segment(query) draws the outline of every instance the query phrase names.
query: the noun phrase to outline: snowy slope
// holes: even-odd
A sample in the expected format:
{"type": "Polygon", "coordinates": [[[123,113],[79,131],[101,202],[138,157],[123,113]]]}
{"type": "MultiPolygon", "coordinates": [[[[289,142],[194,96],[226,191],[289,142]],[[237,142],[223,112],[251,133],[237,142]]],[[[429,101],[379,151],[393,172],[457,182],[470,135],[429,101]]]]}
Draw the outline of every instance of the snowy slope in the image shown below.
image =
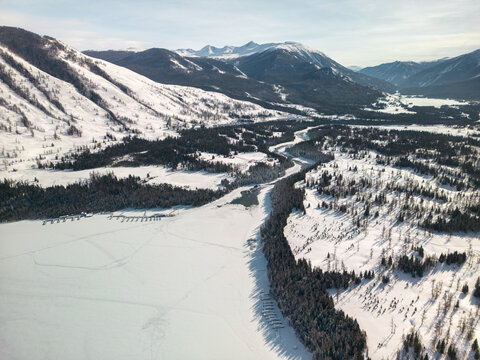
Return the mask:
{"type": "Polygon", "coordinates": [[[230,59],[242,56],[247,56],[256,53],[264,51],[270,48],[279,45],[275,43],[259,44],[251,41],[244,45],[236,47],[234,46],[226,46],[219,48],[209,45],[204,46],[201,50],[185,49],[181,49],[175,50],[179,55],[189,57],[208,57],[224,59],[230,59]]]}
{"type": "Polygon", "coordinates": [[[404,94],[421,94],[429,97],[452,98],[459,99],[478,100],[480,96],[479,92],[480,58],[480,49],[469,53],[452,58],[444,58],[433,61],[416,63],[411,61],[398,61],[365,68],[360,70],[360,73],[388,81],[397,86],[404,94]]]}
{"type": "MultiPolygon", "coordinates": [[[[297,42],[283,42],[285,43],[267,44],[268,46],[260,51],[247,56],[238,57],[230,61],[234,64],[248,76],[264,81],[272,81],[275,78],[276,84],[285,85],[282,79],[285,74],[290,74],[297,73],[297,77],[295,77],[295,83],[309,81],[316,79],[322,73],[331,79],[335,78],[337,83],[354,83],[390,92],[394,91],[395,87],[386,81],[353,71],[340,64],[322,52],[318,50],[297,42]],[[262,71],[256,67],[268,69],[269,74],[274,75],[273,79],[267,79],[258,76],[262,71]]],[[[328,79],[324,79],[318,83],[320,88],[328,89],[328,79]]],[[[369,90],[350,89],[355,93],[358,92],[362,93],[369,90]]],[[[348,95],[336,94],[339,97],[348,95]]]]}
{"type": "Polygon", "coordinates": [[[127,69],[99,60],[91,58],[55,40],[42,38],[53,61],[67,66],[74,80],[70,83],[39,69],[0,43],[0,140],[2,171],[36,166],[37,161],[50,161],[80,147],[97,149],[107,143],[132,134],[143,137],[153,139],[175,134],[177,129],[199,125],[213,126],[236,122],[238,117],[245,116],[253,121],[273,119],[281,114],[248,102],[234,100],[224,95],[189,87],[159,84],[127,69]]]}
{"type": "Polygon", "coordinates": [[[222,59],[231,59],[244,56],[247,56],[266,51],[283,50],[296,53],[307,58],[309,58],[313,61],[317,61],[315,54],[323,58],[327,58],[325,54],[317,50],[302,44],[298,42],[288,41],[281,43],[272,43],[258,44],[252,41],[244,45],[236,47],[234,46],[227,46],[220,48],[208,45],[197,51],[190,49],[179,49],[175,51],[180,55],[190,57],[208,57],[222,59]]]}
{"type": "Polygon", "coordinates": [[[434,65],[442,60],[430,62],[423,62],[419,63],[411,61],[397,61],[390,63],[386,63],[375,66],[363,68],[358,71],[361,73],[378,78],[385,80],[389,82],[398,86],[404,82],[411,76],[429,67],[434,65]]]}
{"type": "MultiPolygon", "coordinates": [[[[394,359],[397,352],[402,348],[403,338],[413,327],[417,330],[425,346],[430,349],[435,348],[435,339],[448,337],[459,351],[459,359],[469,359],[470,340],[467,336],[469,329],[473,329],[473,338],[480,337],[479,304],[471,295],[471,291],[480,272],[480,246],[478,233],[462,233],[444,234],[427,231],[413,221],[397,222],[399,209],[390,205],[378,206],[371,210],[372,214],[378,210],[378,216],[365,221],[361,228],[355,225],[355,220],[364,210],[361,206],[357,207],[354,198],[374,198],[387,184],[391,188],[396,184],[404,184],[411,187],[417,184],[428,184],[429,188],[441,191],[450,201],[444,203],[440,201],[418,196],[412,197],[410,201],[442,207],[460,206],[457,199],[470,196],[479,197],[478,189],[461,191],[440,184],[432,178],[414,173],[411,169],[401,169],[377,164],[375,152],[364,155],[348,154],[330,147],[329,151],[336,159],[306,174],[305,182],[297,184],[305,187],[306,195],[304,202],[306,213],[292,212],[284,232],[296,257],[310,260],[312,265],[326,270],[363,272],[373,270],[377,274],[375,279],[369,281],[363,280],[359,286],[353,286],[344,291],[332,291],[336,306],[355,318],[367,334],[368,354],[373,360],[394,359]],[[398,270],[387,270],[379,264],[382,254],[395,258],[403,254],[411,255],[413,246],[423,246],[425,254],[432,255],[457,251],[467,253],[467,262],[461,265],[440,264],[420,278],[415,278],[398,270]],[[321,176],[324,171],[335,174],[334,179],[341,177],[345,183],[360,182],[369,178],[373,183],[371,192],[360,192],[355,195],[336,198],[320,194],[308,184],[321,176]],[[380,278],[383,273],[391,278],[389,284],[383,284],[380,278]],[[464,284],[468,284],[470,293],[466,295],[460,290],[464,284]],[[321,206],[323,202],[332,203],[334,208],[326,209],[321,206]],[[343,204],[348,209],[345,213],[338,210],[343,204]]],[[[404,196],[389,191],[388,199],[401,202],[404,196]]],[[[428,357],[433,358],[431,350],[428,357]]]]}
{"type": "Polygon", "coordinates": [[[478,50],[436,63],[435,65],[414,74],[401,84],[403,88],[418,87],[423,87],[435,85],[442,85],[450,83],[471,80],[480,76],[480,48],[478,50]]]}

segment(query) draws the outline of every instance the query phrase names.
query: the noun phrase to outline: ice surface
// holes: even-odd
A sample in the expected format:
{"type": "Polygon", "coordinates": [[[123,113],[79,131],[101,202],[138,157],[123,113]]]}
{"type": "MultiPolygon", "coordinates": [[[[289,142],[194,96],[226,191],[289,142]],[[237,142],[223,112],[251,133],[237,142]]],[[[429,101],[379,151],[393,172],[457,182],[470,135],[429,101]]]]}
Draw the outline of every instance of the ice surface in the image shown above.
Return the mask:
{"type": "MultiPolygon", "coordinates": [[[[261,311],[263,302],[269,301],[265,259],[258,245],[258,230],[269,210],[266,194],[272,186],[263,189],[260,195],[260,205],[246,210],[242,205],[227,205],[240,194],[241,188],[210,205],[178,211],[175,216],[153,221],[132,218],[128,221],[103,215],[43,225],[41,221],[24,221],[0,225],[0,359],[82,359],[311,359],[275,306],[276,315],[286,327],[277,329],[268,324],[261,311]]],[[[124,212],[123,215],[141,216],[144,212],[124,212]]]]}

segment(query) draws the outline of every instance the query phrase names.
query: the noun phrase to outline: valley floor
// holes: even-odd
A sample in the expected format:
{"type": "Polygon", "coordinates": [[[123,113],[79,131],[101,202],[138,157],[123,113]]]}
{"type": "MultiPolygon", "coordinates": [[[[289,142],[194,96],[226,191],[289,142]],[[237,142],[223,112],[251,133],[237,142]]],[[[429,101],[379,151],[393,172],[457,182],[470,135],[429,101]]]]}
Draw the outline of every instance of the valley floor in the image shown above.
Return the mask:
{"type": "MultiPolygon", "coordinates": [[[[0,224],[0,359],[164,359],[167,353],[169,359],[311,359],[312,355],[304,348],[270,297],[265,258],[259,245],[259,229],[271,211],[269,195],[273,184],[259,185],[258,205],[247,208],[230,203],[249,187],[240,188],[205,206],[170,210],[126,211],[91,216],[50,222],[26,221],[0,224]],[[159,213],[170,216],[154,219],[146,217],[159,213]]],[[[387,183],[408,184],[427,183],[431,189],[441,191],[449,201],[456,201],[457,191],[411,170],[377,164],[374,153],[366,152],[361,157],[329,148],[335,159],[307,173],[306,180],[296,184],[305,188],[305,213],[296,211],[291,214],[284,232],[296,257],[309,259],[313,266],[336,271],[375,271],[375,279],[332,293],[336,307],[356,319],[367,335],[368,355],[373,359],[392,359],[401,347],[403,337],[413,328],[418,330],[424,344],[431,349],[435,339],[447,337],[455,342],[465,359],[469,359],[466,329],[473,324],[473,337],[480,337],[477,304],[471,295],[480,267],[478,233],[443,235],[425,230],[407,221],[398,223],[398,208],[377,205],[378,213],[359,228],[350,214],[364,212],[360,198],[370,198],[387,183]],[[395,257],[408,252],[413,245],[423,247],[429,256],[456,250],[468,253],[468,261],[462,265],[438,265],[419,278],[379,265],[382,255],[395,257]],[[325,171],[338,172],[345,180],[361,182],[364,177],[376,183],[356,197],[335,199],[321,194],[310,184],[325,171]],[[471,292],[465,296],[460,290],[467,282],[471,292]],[[380,279],[383,274],[389,276],[390,282],[384,285],[380,279]],[[343,204],[352,210],[341,212],[336,209],[343,204]]],[[[215,188],[227,174],[169,172],[161,167],[134,168],[136,174],[153,183],[176,177],[183,185],[215,188]]],[[[67,175],[59,181],[57,172],[33,169],[22,173],[28,181],[36,173],[42,186],[71,182],[67,175]]],[[[295,141],[272,146],[269,151],[286,154],[289,146],[308,139],[309,129],[296,132],[295,141]]],[[[236,161],[243,166],[262,159],[251,154],[233,159],[215,157],[217,161],[236,161]]],[[[285,176],[298,172],[302,165],[311,164],[310,160],[298,158],[285,176]]],[[[128,176],[128,168],[113,168],[118,176],[128,176]]],[[[90,171],[72,173],[77,179],[88,176],[90,171]]],[[[416,202],[429,203],[435,200],[413,196],[416,202]]],[[[387,198],[401,198],[398,194],[388,193],[387,198]]]]}
{"type": "MultiPolygon", "coordinates": [[[[310,355],[299,342],[274,305],[272,313],[285,327],[274,329],[262,314],[262,308],[269,307],[268,285],[263,254],[257,245],[259,228],[269,211],[268,196],[271,186],[265,186],[259,194],[260,205],[249,209],[228,203],[240,194],[241,188],[204,207],[176,210],[175,216],[147,222],[142,219],[121,220],[104,214],[63,222],[42,225],[42,221],[24,221],[0,225],[0,359],[162,359],[168,353],[168,359],[311,359],[310,355]]],[[[128,216],[144,215],[134,211],[122,213],[128,216]]]]}
{"type": "Polygon", "coordinates": [[[87,181],[93,173],[100,175],[105,175],[112,172],[117,178],[125,178],[131,175],[132,176],[140,177],[144,182],[152,185],[168,183],[174,186],[189,187],[187,188],[215,189],[219,188],[223,179],[231,180],[231,176],[226,173],[209,173],[205,171],[189,171],[181,170],[175,171],[163,166],[141,166],[139,167],[105,167],[76,171],[66,170],[26,169],[21,171],[11,172],[0,171],[0,180],[2,177],[16,181],[24,181],[30,184],[38,184],[43,187],[58,186],[64,186],[81,181],[87,181]]]}

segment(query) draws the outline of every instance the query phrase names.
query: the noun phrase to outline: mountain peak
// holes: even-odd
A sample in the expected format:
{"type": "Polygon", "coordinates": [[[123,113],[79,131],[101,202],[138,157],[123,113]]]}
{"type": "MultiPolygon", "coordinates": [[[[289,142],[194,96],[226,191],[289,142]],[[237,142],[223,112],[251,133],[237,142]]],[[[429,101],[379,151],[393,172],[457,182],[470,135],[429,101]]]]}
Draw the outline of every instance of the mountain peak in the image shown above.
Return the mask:
{"type": "Polygon", "coordinates": [[[249,47],[258,46],[258,44],[257,43],[253,41],[249,41],[249,42],[242,46],[243,47],[249,47]]]}
{"type": "Polygon", "coordinates": [[[301,43],[293,41],[288,41],[280,43],[269,43],[259,44],[253,41],[251,41],[241,46],[224,46],[223,48],[219,48],[209,45],[204,46],[200,50],[186,49],[179,49],[175,51],[182,56],[197,57],[207,57],[229,59],[251,55],[265,51],[279,49],[295,53],[300,53],[304,54],[309,53],[314,53],[324,57],[327,57],[323,53],[315,49],[309,47],[301,43]]]}
{"type": "Polygon", "coordinates": [[[291,41],[286,41],[286,42],[275,44],[271,48],[282,49],[291,52],[299,52],[303,54],[309,53],[313,54],[317,54],[323,57],[327,57],[324,53],[318,50],[305,45],[299,42],[291,41]]]}

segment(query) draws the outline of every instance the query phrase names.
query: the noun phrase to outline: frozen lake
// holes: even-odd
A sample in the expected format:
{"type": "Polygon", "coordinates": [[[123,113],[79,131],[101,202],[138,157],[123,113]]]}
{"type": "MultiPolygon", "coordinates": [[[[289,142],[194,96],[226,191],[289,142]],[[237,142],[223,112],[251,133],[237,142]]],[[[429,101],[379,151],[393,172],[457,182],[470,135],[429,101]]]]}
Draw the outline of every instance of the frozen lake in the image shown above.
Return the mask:
{"type": "MultiPolygon", "coordinates": [[[[0,359],[105,359],[305,359],[311,358],[274,306],[267,319],[262,310],[266,302],[270,303],[264,257],[257,243],[259,227],[267,215],[269,185],[260,192],[260,205],[247,209],[240,205],[228,205],[232,199],[239,196],[241,188],[215,202],[199,208],[180,210],[174,216],[155,221],[109,219],[109,215],[98,215],[78,220],[42,225],[42,221],[24,221],[0,225],[0,359]],[[274,328],[271,324],[272,315],[284,327],[274,328]]],[[[124,214],[136,216],[144,212],[127,212],[124,214]]]]}

